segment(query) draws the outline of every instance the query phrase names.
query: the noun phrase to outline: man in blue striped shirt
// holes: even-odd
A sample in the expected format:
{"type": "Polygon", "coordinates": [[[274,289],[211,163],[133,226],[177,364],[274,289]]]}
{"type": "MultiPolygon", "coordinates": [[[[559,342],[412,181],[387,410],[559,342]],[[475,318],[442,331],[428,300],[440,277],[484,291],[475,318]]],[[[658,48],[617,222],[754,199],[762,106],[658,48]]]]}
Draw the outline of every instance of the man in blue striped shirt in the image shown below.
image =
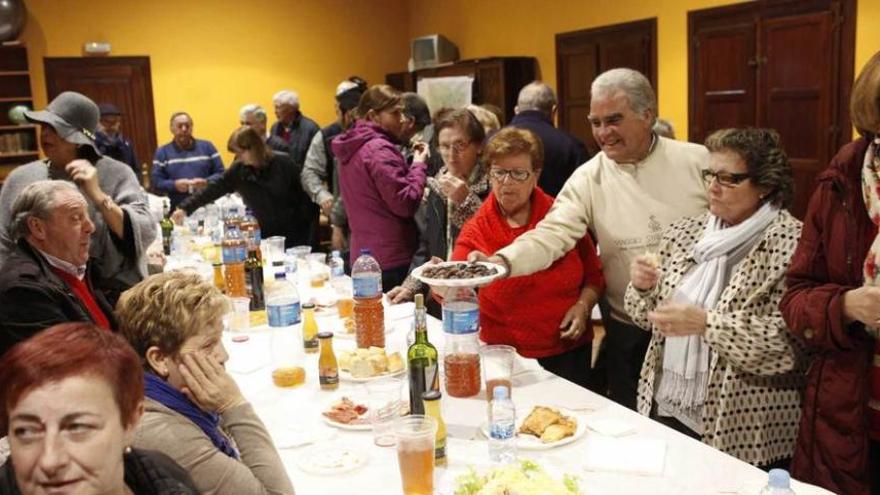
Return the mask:
{"type": "Polygon", "coordinates": [[[182,201],[194,192],[205,187],[209,181],[218,178],[224,171],[223,163],[218,151],[212,143],[206,140],[195,139],[192,134],[193,120],[187,112],[176,112],[171,116],[170,129],[173,135],[172,141],[158,148],[155,154],[151,175],[152,188],[157,192],[169,195],[172,211],[182,201]]]}

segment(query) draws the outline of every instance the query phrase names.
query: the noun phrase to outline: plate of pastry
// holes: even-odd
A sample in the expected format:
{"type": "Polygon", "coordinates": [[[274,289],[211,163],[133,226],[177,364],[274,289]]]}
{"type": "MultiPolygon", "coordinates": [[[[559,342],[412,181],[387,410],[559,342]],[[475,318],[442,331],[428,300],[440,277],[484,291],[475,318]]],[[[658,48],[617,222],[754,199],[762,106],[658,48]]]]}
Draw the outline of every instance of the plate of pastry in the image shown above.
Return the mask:
{"type": "MultiPolygon", "coordinates": [[[[524,417],[517,419],[517,448],[525,450],[547,450],[572,443],[580,439],[586,432],[587,427],[584,419],[577,416],[574,412],[564,409],[547,406],[537,405],[529,409],[524,409],[530,412],[524,417]]],[[[488,423],[484,423],[481,427],[482,435],[489,437],[488,423]]]]}
{"type": "Polygon", "coordinates": [[[384,377],[402,375],[405,371],[405,366],[401,353],[396,351],[387,355],[384,348],[372,347],[368,349],[359,348],[354,350],[343,350],[338,353],[337,358],[339,369],[339,376],[341,380],[355,382],[366,382],[384,377]]]}

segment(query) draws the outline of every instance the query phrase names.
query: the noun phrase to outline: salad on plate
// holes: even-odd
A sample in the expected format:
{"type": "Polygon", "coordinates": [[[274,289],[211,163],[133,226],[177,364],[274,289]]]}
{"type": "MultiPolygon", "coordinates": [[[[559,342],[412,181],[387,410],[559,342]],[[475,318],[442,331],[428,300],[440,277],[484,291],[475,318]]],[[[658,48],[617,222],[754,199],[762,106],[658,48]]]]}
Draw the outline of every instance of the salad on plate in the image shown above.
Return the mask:
{"type": "Polygon", "coordinates": [[[579,479],[575,476],[566,473],[559,479],[553,476],[538,464],[529,460],[522,461],[491,469],[481,475],[472,467],[465,473],[456,478],[454,495],[584,495],[579,486],[579,479]]]}

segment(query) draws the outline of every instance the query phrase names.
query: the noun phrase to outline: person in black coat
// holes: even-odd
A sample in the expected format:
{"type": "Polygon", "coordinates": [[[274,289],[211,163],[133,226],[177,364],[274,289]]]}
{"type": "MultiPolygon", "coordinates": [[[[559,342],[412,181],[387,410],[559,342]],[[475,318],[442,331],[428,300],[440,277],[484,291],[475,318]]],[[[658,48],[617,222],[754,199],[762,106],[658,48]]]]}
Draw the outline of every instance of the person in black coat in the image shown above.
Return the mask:
{"type": "Polygon", "coordinates": [[[203,189],[184,200],[174,212],[171,219],[181,225],[185,216],[227,194],[235,192],[240,194],[247,208],[251,209],[260,225],[262,236],[266,238],[273,236],[285,236],[285,247],[308,244],[310,235],[309,212],[302,206],[309,201],[305,196],[300,181],[301,167],[287,154],[269,149],[262,136],[251,126],[241,126],[229,141],[235,148],[237,158],[218,180],[210,183],[203,189]]]}
{"type": "Polygon", "coordinates": [[[54,180],[36,181],[24,189],[13,203],[8,230],[17,244],[0,269],[0,357],[13,346],[52,325],[67,322],[91,322],[109,331],[113,327],[112,308],[102,293],[94,288],[95,271],[89,268],[89,247],[95,227],[89,217],[85,198],[71,182],[54,180]]]}
{"type": "Polygon", "coordinates": [[[576,168],[591,158],[583,143],[573,136],[554,127],[553,119],[557,109],[557,99],[552,89],[544,83],[536,81],[527,85],[520,91],[515,109],[515,115],[510,124],[512,126],[529,130],[535,133],[543,143],[545,160],[538,184],[544,192],[555,197],[576,168]]]}

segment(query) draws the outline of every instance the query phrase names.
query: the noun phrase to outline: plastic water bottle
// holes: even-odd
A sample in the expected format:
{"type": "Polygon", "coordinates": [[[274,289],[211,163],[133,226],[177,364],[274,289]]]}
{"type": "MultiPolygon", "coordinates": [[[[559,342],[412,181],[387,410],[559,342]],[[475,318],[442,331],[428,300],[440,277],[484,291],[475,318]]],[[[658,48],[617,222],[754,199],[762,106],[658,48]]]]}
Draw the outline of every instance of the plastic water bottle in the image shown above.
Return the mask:
{"type": "Polygon", "coordinates": [[[507,464],[515,461],[517,455],[516,451],[515,424],[515,407],[509,396],[509,392],[507,386],[496,386],[493,391],[493,398],[490,405],[489,439],[488,440],[490,461],[507,464]]]}
{"type": "Polygon", "coordinates": [[[331,257],[329,261],[330,273],[331,280],[335,278],[345,276],[344,267],[344,261],[341,256],[340,251],[335,250],[331,252],[331,257]]]}
{"type": "Polygon", "coordinates": [[[475,291],[469,287],[460,287],[454,289],[445,300],[442,308],[443,328],[445,336],[444,372],[447,395],[460,398],[475,396],[480,392],[482,382],[481,377],[478,333],[479,329],[479,310],[478,301],[475,291]]]}
{"type": "Polygon", "coordinates": [[[378,347],[385,347],[384,318],[384,309],[382,305],[382,275],[381,268],[376,259],[371,256],[369,249],[362,249],[352,268],[354,311],[357,347],[361,348],[378,347]]]}
{"type": "Polygon", "coordinates": [[[270,327],[284,327],[296,324],[301,321],[301,308],[299,295],[295,285],[288,281],[284,272],[275,273],[275,279],[270,289],[266,298],[266,307],[268,319],[268,323],[270,327]]]}
{"type": "Polygon", "coordinates": [[[795,493],[790,487],[790,476],[787,470],[781,469],[771,469],[769,472],[769,477],[768,484],[761,490],[760,495],[795,495],[795,493]]]}

